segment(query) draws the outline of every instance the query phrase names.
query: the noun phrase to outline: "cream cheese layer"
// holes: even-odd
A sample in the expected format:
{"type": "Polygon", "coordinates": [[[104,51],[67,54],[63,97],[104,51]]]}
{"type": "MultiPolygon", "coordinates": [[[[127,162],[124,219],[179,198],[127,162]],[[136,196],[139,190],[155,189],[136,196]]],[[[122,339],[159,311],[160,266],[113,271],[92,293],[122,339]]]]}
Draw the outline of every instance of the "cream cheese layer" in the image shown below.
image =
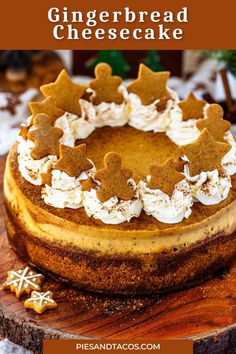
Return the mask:
{"type": "Polygon", "coordinates": [[[35,204],[25,196],[16,181],[11,164],[11,159],[8,158],[5,174],[4,183],[4,192],[6,200],[12,210],[18,213],[18,220],[22,227],[26,229],[28,233],[43,240],[59,244],[64,247],[74,247],[86,251],[94,251],[103,254],[129,254],[158,253],[164,250],[171,250],[175,248],[187,247],[218,234],[228,235],[234,232],[236,228],[236,200],[234,200],[220,209],[212,215],[187,225],[177,226],[170,225],[163,229],[145,230],[147,229],[122,230],[113,225],[109,227],[84,225],[67,219],[62,218],[46,210],[35,204]]]}

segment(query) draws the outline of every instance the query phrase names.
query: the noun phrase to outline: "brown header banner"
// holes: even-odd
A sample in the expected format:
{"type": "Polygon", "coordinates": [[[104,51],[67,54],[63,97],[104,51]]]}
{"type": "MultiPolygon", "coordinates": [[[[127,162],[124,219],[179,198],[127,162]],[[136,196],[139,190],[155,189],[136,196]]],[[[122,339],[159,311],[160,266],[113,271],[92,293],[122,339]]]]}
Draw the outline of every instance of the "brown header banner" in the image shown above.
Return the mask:
{"type": "Polygon", "coordinates": [[[222,2],[210,0],[124,0],[101,0],[97,1],[91,0],[62,0],[58,1],[48,0],[33,1],[29,0],[2,0],[0,14],[0,49],[124,49],[236,49],[236,42],[233,38],[236,12],[236,0],[226,0],[222,2]]]}
{"type": "Polygon", "coordinates": [[[54,353],[61,354],[83,354],[87,353],[100,354],[116,354],[123,353],[132,354],[153,354],[193,354],[193,342],[189,340],[174,340],[138,341],[127,341],[95,340],[45,340],[43,343],[43,354],[50,354],[54,353]]]}

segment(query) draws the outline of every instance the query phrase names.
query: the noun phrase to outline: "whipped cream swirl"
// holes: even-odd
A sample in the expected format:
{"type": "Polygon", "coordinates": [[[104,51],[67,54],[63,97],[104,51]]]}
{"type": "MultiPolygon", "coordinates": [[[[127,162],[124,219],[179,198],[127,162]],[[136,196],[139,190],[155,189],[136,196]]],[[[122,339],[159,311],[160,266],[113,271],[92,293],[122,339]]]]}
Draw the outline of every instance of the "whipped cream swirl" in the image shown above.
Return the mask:
{"type": "Polygon", "coordinates": [[[125,222],[129,222],[133,217],[137,217],[140,215],[142,208],[142,202],[139,200],[135,183],[131,178],[128,182],[131,185],[135,192],[134,198],[128,201],[120,200],[116,197],[113,197],[103,203],[98,199],[96,193],[96,189],[92,189],[84,192],[84,207],[86,212],[89,217],[93,217],[102,221],[107,224],[119,224],[125,222]]]}
{"type": "MultiPolygon", "coordinates": [[[[147,215],[151,215],[161,222],[170,224],[177,223],[190,216],[192,209],[193,201],[189,184],[185,179],[184,179],[175,185],[173,193],[171,197],[165,193],[158,189],[151,189],[147,187],[147,183],[143,181],[140,181],[138,186],[139,190],[139,194],[141,199],[143,203],[143,207],[147,215]]],[[[146,177],[149,181],[150,176],[146,177]]]]}
{"type": "Polygon", "coordinates": [[[159,99],[155,100],[152,104],[148,105],[143,105],[140,98],[136,94],[130,93],[128,98],[129,120],[128,124],[137,129],[143,130],[144,131],[165,132],[169,126],[170,120],[170,112],[174,104],[174,101],[177,100],[177,95],[172,90],[168,89],[168,91],[172,98],[167,101],[166,107],[163,111],[159,112],[156,106],[159,102],[159,99]]]}
{"type": "Polygon", "coordinates": [[[80,117],[71,113],[66,112],[65,114],[57,119],[55,123],[55,127],[62,129],[64,134],[60,140],[60,143],[66,145],[73,147],[77,139],[84,139],[88,137],[95,129],[95,112],[93,107],[91,103],[83,99],[80,99],[80,104],[82,113],[80,117]]]}
{"type": "Polygon", "coordinates": [[[231,145],[231,149],[228,152],[223,158],[222,160],[222,164],[227,174],[231,176],[232,175],[236,173],[236,143],[234,137],[230,131],[227,131],[224,137],[227,142],[231,145]]]}
{"type": "Polygon", "coordinates": [[[196,140],[197,140],[201,133],[196,126],[197,119],[190,119],[186,121],[182,121],[183,114],[181,108],[176,105],[177,106],[173,108],[170,113],[170,123],[168,128],[166,134],[176,145],[180,146],[190,144],[196,140]]]}
{"type": "MultiPolygon", "coordinates": [[[[113,102],[110,103],[106,102],[101,102],[100,104],[96,105],[93,106],[95,111],[95,126],[98,127],[108,126],[112,127],[121,126],[125,125],[128,121],[128,116],[127,99],[128,95],[127,90],[123,85],[121,85],[118,90],[123,96],[124,100],[121,104],[117,104],[113,102]]],[[[92,93],[92,97],[96,96],[94,91],[90,89],[92,93]]]]}
{"type": "Polygon", "coordinates": [[[184,173],[190,185],[191,191],[194,201],[198,201],[205,205],[213,205],[217,204],[226,199],[229,193],[231,186],[231,180],[229,176],[225,173],[221,174],[216,170],[206,172],[202,172],[198,175],[191,177],[189,173],[189,167],[187,163],[184,167],[184,173]]]}
{"type": "Polygon", "coordinates": [[[24,138],[19,135],[17,139],[18,143],[17,149],[18,151],[18,162],[19,170],[23,178],[24,178],[29,182],[34,185],[43,185],[42,177],[42,173],[46,173],[49,168],[57,161],[57,156],[51,155],[45,157],[38,160],[33,159],[31,156],[31,152],[35,145],[31,140],[24,140],[24,138]]]}
{"type": "Polygon", "coordinates": [[[54,207],[59,208],[70,208],[75,209],[79,208],[83,206],[83,191],[81,191],[81,185],[80,181],[87,179],[90,174],[94,171],[94,168],[90,169],[90,170],[82,172],[79,177],[75,178],[70,176],[66,173],[62,171],[56,169],[52,170],[52,175],[51,186],[47,185],[42,189],[42,197],[45,203],[54,207]]]}

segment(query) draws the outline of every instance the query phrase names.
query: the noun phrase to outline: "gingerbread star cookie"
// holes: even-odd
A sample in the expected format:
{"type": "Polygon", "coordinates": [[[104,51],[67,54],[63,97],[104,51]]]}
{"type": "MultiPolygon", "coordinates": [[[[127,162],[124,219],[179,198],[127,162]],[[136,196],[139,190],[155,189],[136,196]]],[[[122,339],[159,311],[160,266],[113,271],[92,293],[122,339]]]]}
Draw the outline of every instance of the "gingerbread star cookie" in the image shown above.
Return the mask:
{"type": "Polygon", "coordinates": [[[53,99],[57,107],[61,108],[64,111],[66,111],[76,115],[81,116],[81,108],[79,103],[79,99],[83,96],[86,90],[86,87],[82,85],[74,83],[71,80],[65,69],[63,69],[54,83],[47,84],[40,87],[41,92],[46,96],[51,96],[53,99]]]}
{"type": "Polygon", "coordinates": [[[212,104],[207,108],[206,113],[206,117],[207,118],[198,120],[197,125],[196,123],[197,128],[201,131],[205,128],[209,131],[216,141],[225,142],[224,136],[226,131],[228,131],[231,127],[231,123],[223,119],[223,114],[224,114],[223,110],[221,106],[217,104],[212,104]]]}
{"type": "Polygon", "coordinates": [[[95,75],[96,79],[90,82],[89,85],[90,88],[95,91],[95,97],[91,99],[95,105],[97,105],[103,102],[121,104],[124,100],[123,96],[118,89],[122,82],[121,78],[117,76],[112,76],[112,68],[107,63],[101,63],[96,66],[95,71],[95,75]]]}
{"type": "Polygon", "coordinates": [[[203,118],[203,109],[207,102],[204,100],[198,100],[191,91],[185,100],[181,101],[178,104],[178,105],[181,109],[183,113],[182,118],[183,121],[186,121],[190,119],[196,119],[203,118]]]}
{"type": "Polygon", "coordinates": [[[51,96],[47,96],[43,101],[39,102],[30,102],[29,105],[30,110],[33,116],[34,115],[41,113],[44,113],[48,115],[51,121],[51,125],[54,126],[56,119],[63,115],[64,113],[64,111],[56,106],[54,101],[52,97],[51,96]]]}
{"type": "Polygon", "coordinates": [[[3,286],[4,289],[9,289],[16,294],[16,297],[19,298],[24,295],[26,294],[30,294],[32,290],[41,290],[41,284],[44,278],[44,276],[35,272],[28,267],[24,267],[26,268],[15,271],[10,271],[9,270],[7,279],[3,286]]]}
{"type": "Polygon", "coordinates": [[[89,177],[85,180],[82,180],[80,181],[81,185],[81,190],[84,191],[89,191],[94,188],[96,188],[97,184],[95,182],[92,178],[93,177],[89,177]]]}
{"type": "Polygon", "coordinates": [[[26,141],[28,133],[28,129],[29,127],[27,125],[23,124],[22,123],[19,127],[19,136],[22,136],[26,141]]]}
{"type": "Polygon", "coordinates": [[[189,166],[190,176],[198,175],[202,172],[212,171],[216,169],[223,172],[222,159],[227,152],[231,149],[231,145],[229,144],[218,142],[216,141],[206,128],[204,128],[198,140],[191,144],[186,145],[180,147],[180,149],[184,155],[188,157],[189,162],[189,166]]]}
{"type": "Polygon", "coordinates": [[[94,165],[87,159],[86,150],[86,144],[82,144],[75,147],[71,147],[64,145],[60,144],[60,157],[59,159],[53,166],[54,169],[58,169],[67,173],[69,176],[74,177],[79,177],[80,173],[84,171],[91,169],[94,165]]]}
{"type": "Polygon", "coordinates": [[[31,293],[31,297],[24,302],[24,307],[28,309],[31,309],[40,314],[46,311],[47,310],[55,309],[57,307],[57,303],[53,300],[52,296],[53,296],[52,292],[49,291],[45,292],[40,292],[34,291],[31,293]]]}
{"type": "Polygon", "coordinates": [[[177,171],[176,160],[170,159],[163,164],[161,165],[154,165],[150,166],[150,173],[151,177],[150,180],[147,185],[149,189],[158,189],[167,194],[171,197],[175,186],[176,184],[185,178],[185,176],[181,173],[177,171]]]}
{"type": "Polygon", "coordinates": [[[138,78],[127,87],[129,93],[133,93],[140,97],[141,101],[143,105],[148,105],[152,103],[157,99],[161,99],[169,97],[169,94],[166,87],[167,85],[167,81],[170,75],[170,72],[154,72],[146,66],[144,64],[140,64],[138,78]]]}
{"type": "Polygon", "coordinates": [[[101,182],[101,188],[97,192],[97,196],[100,201],[104,202],[111,198],[115,196],[123,200],[128,200],[132,199],[134,195],[134,191],[132,189],[128,184],[128,179],[132,177],[132,172],[130,169],[122,168],[121,157],[117,153],[111,152],[106,154],[104,158],[104,162],[105,168],[97,171],[94,178],[101,182]]]}

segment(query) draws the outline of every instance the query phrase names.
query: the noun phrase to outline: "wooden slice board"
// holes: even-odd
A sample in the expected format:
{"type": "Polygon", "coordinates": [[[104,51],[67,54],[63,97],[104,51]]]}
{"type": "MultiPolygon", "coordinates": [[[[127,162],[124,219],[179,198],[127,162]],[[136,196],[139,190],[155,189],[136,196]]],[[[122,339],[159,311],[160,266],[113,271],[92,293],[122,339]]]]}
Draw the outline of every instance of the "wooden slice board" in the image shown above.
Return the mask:
{"type": "MultiPolygon", "coordinates": [[[[47,276],[42,291],[49,290],[54,291],[54,297],[58,304],[58,309],[39,315],[30,310],[26,310],[23,305],[24,299],[18,301],[13,294],[0,288],[0,336],[4,336],[21,345],[36,352],[41,352],[42,340],[46,338],[103,338],[128,340],[133,339],[159,339],[192,338],[194,342],[194,353],[236,353],[236,260],[231,268],[204,284],[187,290],[158,297],[140,297],[132,298],[112,297],[82,292],[60,284],[47,276]]],[[[25,263],[18,257],[10,247],[7,240],[3,216],[3,201],[1,197],[0,226],[0,285],[5,280],[7,271],[24,267],[25,263]]],[[[4,167],[4,160],[0,160],[0,187],[2,192],[2,178],[4,167]]]]}

